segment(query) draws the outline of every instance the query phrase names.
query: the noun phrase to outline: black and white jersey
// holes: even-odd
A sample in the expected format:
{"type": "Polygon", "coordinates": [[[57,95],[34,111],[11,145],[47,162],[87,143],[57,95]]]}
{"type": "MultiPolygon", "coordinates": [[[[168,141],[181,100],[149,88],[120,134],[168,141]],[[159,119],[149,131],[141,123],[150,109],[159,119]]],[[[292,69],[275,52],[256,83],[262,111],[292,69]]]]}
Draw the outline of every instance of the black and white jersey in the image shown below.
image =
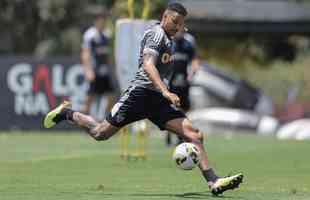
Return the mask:
{"type": "Polygon", "coordinates": [[[187,87],[189,84],[187,80],[188,72],[188,66],[191,62],[196,56],[196,46],[194,37],[188,33],[185,33],[182,37],[178,38],[174,38],[172,46],[173,53],[172,60],[172,64],[174,72],[172,78],[171,77],[170,87],[187,87]]]}
{"type": "Polygon", "coordinates": [[[147,53],[153,55],[157,57],[156,67],[160,75],[160,77],[167,86],[167,88],[172,74],[171,61],[172,50],[171,52],[172,41],[171,40],[162,27],[159,23],[157,23],[145,32],[142,39],[141,43],[139,59],[139,68],[132,83],[135,85],[154,90],[157,90],[148,76],[143,67],[143,55],[147,53]]]}
{"type": "Polygon", "coordinates": [[[82,48],[88,48],[91,52],[92,65],[94,68],[95,74],[101,76],[105,76],[109,74],[111,69],[108,65],[108,56],[109,58],[111,52],[110,47],[110,39],[107,33],[100,31],[93,26],[86,30],[85,34],[84,32],[83,39],[82,48]]]}

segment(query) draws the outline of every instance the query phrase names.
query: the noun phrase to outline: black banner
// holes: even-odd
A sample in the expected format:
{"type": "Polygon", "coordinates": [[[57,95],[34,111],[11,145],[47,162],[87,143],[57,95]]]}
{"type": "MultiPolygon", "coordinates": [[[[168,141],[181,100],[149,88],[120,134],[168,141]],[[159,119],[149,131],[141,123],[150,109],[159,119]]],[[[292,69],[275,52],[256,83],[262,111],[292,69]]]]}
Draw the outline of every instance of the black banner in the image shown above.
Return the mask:
{"type": "MultiPolygon", "coordinates": [[[[50,58],[42,60],[38,60],[31,57],[0,57],[0,78],[1,82],[0,87],[1,96],[0,107],[0,117],[1,121],[0,125],[0,129],[4,130],[15,129],[42,129],[43,127],[42,122],[44,115],[51,109],[55,107],[61,102],[66,99],[71,100],[75,109],[79,109],[85,97],[85,92],[88,84],[84,81],[83,71],[78,58],[50,58]]],[[[57,127],[57,129],[66,129],[72,127],[67,125],[62,125],[57,127]]]]}

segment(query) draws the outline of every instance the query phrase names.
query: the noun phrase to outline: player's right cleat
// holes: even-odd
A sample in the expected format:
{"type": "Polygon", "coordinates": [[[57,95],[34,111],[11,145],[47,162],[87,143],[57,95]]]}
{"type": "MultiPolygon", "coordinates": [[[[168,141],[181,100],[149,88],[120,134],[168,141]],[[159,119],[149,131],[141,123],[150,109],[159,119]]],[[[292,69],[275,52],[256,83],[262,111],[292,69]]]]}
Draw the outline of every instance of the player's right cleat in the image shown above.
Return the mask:
{"type": "Polygon", "coordinates": [[[243,179],[243,173],[242,175],[241,173],[236,175],[224,177],[222,178],[218,178],[216,182],[210,187],[211,191],[212,194],[217,196],[217,195],[221,194],[227,190],[232,190],[239,187],[240,183],[242,183],[243,179]]]}
{"type": "Polygon", "coordinates": [[[68,101],[64,101],[64,102],[54,109],[47,114],[44,119],[44,127],[47,128],[51,128],[64,119],[61,118],[61,115],[65,108],[71,108],[71,103],[68,101]]]}

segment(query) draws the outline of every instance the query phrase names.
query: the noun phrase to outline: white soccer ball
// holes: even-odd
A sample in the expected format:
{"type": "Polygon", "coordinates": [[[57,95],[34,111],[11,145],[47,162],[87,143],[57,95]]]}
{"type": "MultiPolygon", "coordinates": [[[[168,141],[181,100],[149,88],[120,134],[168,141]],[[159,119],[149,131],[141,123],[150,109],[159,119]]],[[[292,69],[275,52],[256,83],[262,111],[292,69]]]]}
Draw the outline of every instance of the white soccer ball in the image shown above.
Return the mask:
{"type": "Polygon", "coordinates": [[[198,149],[193,143],[189,143],[185,142],[178,145],[175,149],[173,153],[173,159],[178,167],[184,170],[190,170],[196,167],[199,163],[201,159],[200,151],[198,149]]]}

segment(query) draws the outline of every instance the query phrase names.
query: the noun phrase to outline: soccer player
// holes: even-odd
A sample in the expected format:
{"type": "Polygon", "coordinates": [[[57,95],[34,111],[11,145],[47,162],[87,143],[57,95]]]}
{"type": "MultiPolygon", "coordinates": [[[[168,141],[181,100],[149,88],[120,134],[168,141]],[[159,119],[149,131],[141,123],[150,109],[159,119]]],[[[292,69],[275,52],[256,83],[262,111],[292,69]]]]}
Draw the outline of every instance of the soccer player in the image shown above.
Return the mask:
{"type": "Polygon", "coordinates": [[[109,35],[105,29],[104,22],[105,24],[105,16],[101,13],[97,13],[95,16],[94,25],[86,30],[83,36],[83,40],[81,54],[81,59],[85,74],[85,79],[89,82],[89,86],[87,94],[86,99],[82,108],[82,112],[88,114],[92,103],[98,96],[105,95],[108,101],[107,106],[108,111],[111,107],[114,99],[113,92],[114,94],[113,78],[112,61],[110,44],[111,42],[109,35]]]}
{"type": "MultiPolygon", "coordinates": [[[[181,106],[180,107],[185,113],[189,111],[190,107],[189,90],[190,87],[189,80],[191,80],[194,74],[200,67],[200,62],[198,57],[196,53],[196,45],[194,37],[190,34],[186,32],[182,31],[177,33],[174,37],[172,45],[173,53],[172,60],[173,74],[171,78],[169,86],[169,90],[174,93],[180,98],[180,102],[181,106]]],[[[166,136],[166,143],[169,147],[172,143],[172,135],[168,132],[166,136]]],[[[182,142],[182,138],[179,135],[177,143],[179,144],[182,142]]]]}
{"type": "Polygon", "coordinates": [[[99,123],[90,116],[70,109],[70,102],[65,102],[47,114],[44,120],[44,126],[49,129],[58,123],[65,120],[70,121],[87,130],[87,133],[96,140],[107,140],[125,125],[135,121],[147,118],[155,124],[162,130],[166,129],[182,137],[185,141],[193,143],[199,148],[202,158],[199,167],[211,191],[215,195],[220,194],[227,190],[237,188],[242,181],[244,175],[238,174],[232,176],[222,177],[217,176],[209,164],[208,157],[203,144],[203,133],[194,127],[191,122],[179,108],[180,104],[180,100],[177,95],[169,91],[167,85],[173,69],[170,65],[172,52],[171,45],[171,39],[177,32],[184,29],[184,22],[187,12],[183,5],[177,3],[173,3],[168,5],[162,16],[161,22],[155,25],[146,31],[141,42],[140,56],[139,61],[139,68],[134,79],[128,89],[124,92],[119,100],[113,107],[111,111],[104,121],[99,123]]]}

